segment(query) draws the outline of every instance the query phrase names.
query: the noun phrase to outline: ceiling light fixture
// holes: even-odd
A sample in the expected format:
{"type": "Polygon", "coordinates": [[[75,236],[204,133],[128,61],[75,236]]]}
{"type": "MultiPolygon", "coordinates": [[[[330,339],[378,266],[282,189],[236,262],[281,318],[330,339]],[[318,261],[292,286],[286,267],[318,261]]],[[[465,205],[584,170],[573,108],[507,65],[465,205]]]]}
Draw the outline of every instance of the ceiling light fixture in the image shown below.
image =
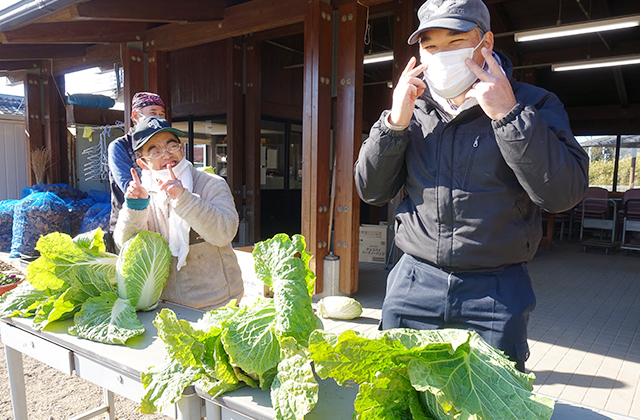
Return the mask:
{"type": "Polygon", "coordinates": [[[640,54],[635,55],[619,56],[600,59],[595,59],[553,64],[552,65],[552,71],[565,71],[587,69],[607,67],[629,65],[636,64],[640,64],[640,54]]]}
{"type": "Polygon", "coordinates": [[[388,61],[392,61],[394,58],[393,51],[387,51],[389,52],[384,52],[365,55],[364,57],[363,64],[368,64],[388,61]]]}
{"type": "Polygon", "coordinates": [[[599,20],[595,20],[584,23],[553,27],[536,30],[517,32],[513,35],[516,42],[523,42],[585,34],[612,30],[640,26],[640,16],[628,16],[622,18],[599,20]]]}

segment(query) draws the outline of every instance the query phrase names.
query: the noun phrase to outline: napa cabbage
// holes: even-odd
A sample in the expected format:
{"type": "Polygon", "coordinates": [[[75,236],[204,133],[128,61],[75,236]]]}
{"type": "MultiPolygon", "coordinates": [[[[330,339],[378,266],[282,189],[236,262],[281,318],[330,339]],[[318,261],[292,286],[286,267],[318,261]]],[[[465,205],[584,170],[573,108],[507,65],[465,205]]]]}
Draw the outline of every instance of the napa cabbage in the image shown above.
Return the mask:
{"type": "Polygon", "coordinates": [[[136,310],[149,310],[155,307],[168,277],[171,255],[167,243],[159,234],[142,230],[123,245],[120,256],[106,252],[102,230],[98,229],[73,238],[63,233],[55,232],[39,238],[36,247],[41,256],[28,266],[26,281],[23,285],[0,297],[0,316],[12,316],[33,317],[34,328],[43,329],[51,322],[73,318],[75,323],[69,329],[70,333],[92,340],[112,344],[123,344],[130,338],[144,333],[144,328],[137,317],[136,310]]]}
{"type": "Polygon", "coordinates": [[[320,316],[324,318],[343,319],[347,320],[359,317],[362,313],[362,307],[360,303],[354,299],[346,296],[327,296],[319,301],[317,304],[317,309],[320,316]]]}
{"type": "Polygon", "coordinates": [[[305,251],[305,239],[300,235],[279,234],[269,240],[256,244],[253,253],[256,275],[274,291],[274,298],[259,298],[249,305],[237,307],[233,301],[227,306],[208,312],[194,325],[177,318],[174,312],[165,308],[155,317],[154,324],[169,356],[165,363],[142,374],[142,382],[147,392],[141,403],[141,411],[145,413],[160,412],[170,404],[178,401],[186,387],[198,383],[204,391],[215,397],[221,394],[247,385],[265,390],[270,389],[272,403],[278,419],[302,419],[315,406],[318,396],[318,385],[314,376],[310,357],[306,348],[312,331],[323,324],[313,312],[311,298],[314,288],[315,276],[309,268],[310,255],[305,251]]]}

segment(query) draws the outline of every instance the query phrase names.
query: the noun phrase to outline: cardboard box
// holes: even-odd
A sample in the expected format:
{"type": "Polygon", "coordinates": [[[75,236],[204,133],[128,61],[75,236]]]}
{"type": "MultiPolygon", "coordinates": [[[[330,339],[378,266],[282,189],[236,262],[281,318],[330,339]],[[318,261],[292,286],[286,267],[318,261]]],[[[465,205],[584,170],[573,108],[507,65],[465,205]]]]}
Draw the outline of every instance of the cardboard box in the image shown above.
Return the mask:
{"type": "Polygon", "coordinates": [[[387,255],[387,232],[388,226],[384,225],[365,225],[360,225],[359,236],[359,261],[363,262],[386,263],[387,255]]]}
{"type": "Polygon", "coordinates": [[[235,248],[234,250],[241,270],[244,287],[244,295],[247,296],[268,297],[272,297],[273,293],[256,275],[254,261],[252,254],[252,247],[245,247],[241,248],[235,248]]]}

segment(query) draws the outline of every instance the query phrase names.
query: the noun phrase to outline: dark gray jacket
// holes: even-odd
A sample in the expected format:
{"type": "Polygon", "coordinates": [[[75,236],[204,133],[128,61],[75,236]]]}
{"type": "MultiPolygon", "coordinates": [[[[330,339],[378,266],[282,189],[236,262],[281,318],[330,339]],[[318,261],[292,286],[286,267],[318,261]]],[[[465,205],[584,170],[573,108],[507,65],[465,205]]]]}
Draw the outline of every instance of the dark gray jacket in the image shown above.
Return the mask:
{"type": "MultiPolygon", "coordinates": [[[[574,138],[563,105],[555,95],[543,89],[510,79],[518,104],[500,121],[491,121],[478,105],[464,111],[452,120],[426,92],[417,100],[412,120],[408,128],[402,131],[390,131],[383,122],[389,111],[385,111],[371,129],[370,136],[363,144],[355,168],[355,181],[360,197],[369,204],[383,205],[395,196],[404,185],[406,197],[395,213],[395,243],[404,252],[451,271],[489,270],[530,260],[534,256],[542,234],[540,208],[555,213],[570,209],[581,200],[588,186],[588,156],[574,138]]],[[[512,65],[504,55],[500,54],[505,74],[511,75],[512,65]]]]}

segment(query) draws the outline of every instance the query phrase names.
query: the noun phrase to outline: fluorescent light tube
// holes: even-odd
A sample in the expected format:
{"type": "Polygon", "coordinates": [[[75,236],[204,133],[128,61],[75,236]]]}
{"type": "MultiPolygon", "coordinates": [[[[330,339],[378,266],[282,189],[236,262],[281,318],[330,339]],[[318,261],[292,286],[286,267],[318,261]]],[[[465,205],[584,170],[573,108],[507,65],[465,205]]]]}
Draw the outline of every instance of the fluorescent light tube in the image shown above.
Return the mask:
{"type": "Polygon", "coordinates": [[[387,61],[391,61],[395,58],[392,51],[387,51],[389,52],[384,52],[372,54],[365,55],[364,57],[363,64],[368,64],[387,61]]]}
{"type": "Polygon", "coordinates": [[[622,18],[590,21],[585,23],[561,26],[529,31],[516,32],[513,39],[517,42],[523,42],[561,37],[578,35],[632,27],[640,26],[640,16],[629,16],[622,18]]]}
{"type": "Polygon", "coordinates": [[[565,71],[587,69],[617,66],[637,64],[640,64],[640,54],[634,55],[611,57],[600,59],[584,60],[564,63],[552,64],[552,71],[565,71]]]}

